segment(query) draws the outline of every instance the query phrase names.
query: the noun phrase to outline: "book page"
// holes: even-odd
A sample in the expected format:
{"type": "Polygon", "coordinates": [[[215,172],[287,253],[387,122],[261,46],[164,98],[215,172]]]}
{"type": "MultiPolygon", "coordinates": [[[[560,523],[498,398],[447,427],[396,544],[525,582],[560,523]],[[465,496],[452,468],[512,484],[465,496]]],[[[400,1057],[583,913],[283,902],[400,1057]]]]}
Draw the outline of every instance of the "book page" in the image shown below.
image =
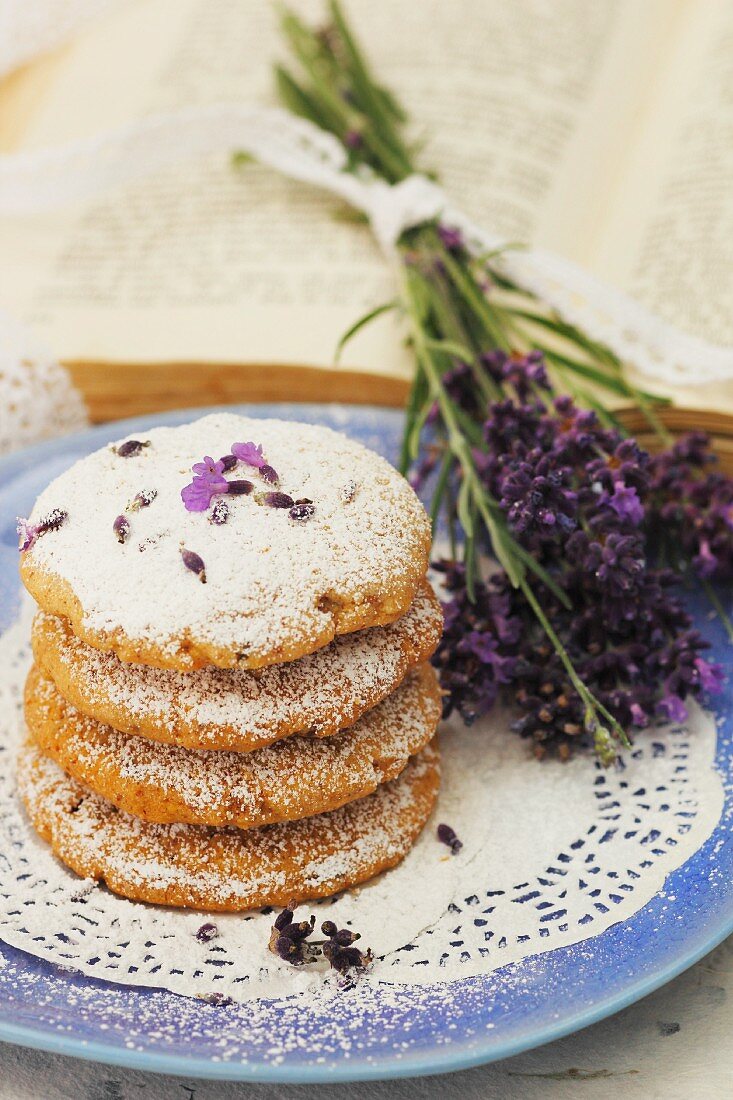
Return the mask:
{"type": "Polygon", "coordinates": [[[607,218],[594,261],[598,273],[624,287],[668,321],[713,342],[733,344],[733,6],[729,0],[697,0],[687,8],[685,20],[679,26],[659,80],[648,101],[649,111],[625,162],[625,171],[607,218]]]}
{"type": "MultiPolygon", "coordinates": [[[[183,361],[330,364],[337,338],[361,313],[394,294],[393,276],[365,226],[356,225],[333,200],[253,164],[235,172],[222,156],[181,165],[68,213],[19,218],[0,226],[0,302],[34,325],[63,359],[132,362],[183,361]]],[[[659,3],[618,0],[513,0],[455,0],[400,4],[385,0],[352,0],[345,6],[378,74],[405,100],[416,130],[428,136],[422,164],[437,169],[449,194],[480,222],[507,238],[550,244],[574,254],[587,240],[583,224],[595,222],[599,179],[607,182],[645,76],[659,3]]],[[[251,0],[133,0],[97,25],[65,51],[45,97],[34,105],[22,142],[24,149],[56,144],[161,110],[219,101],[272,102],[271,62],[281,51],[273,7],[251,0]]],[[[347,366],[406,376],[411,369],[394,320],[388,317],[362,332],[343,358],[347,366]]],[[[309,18],[317,18],[323,7],[315,0],[294,5],[309,18]]]]}

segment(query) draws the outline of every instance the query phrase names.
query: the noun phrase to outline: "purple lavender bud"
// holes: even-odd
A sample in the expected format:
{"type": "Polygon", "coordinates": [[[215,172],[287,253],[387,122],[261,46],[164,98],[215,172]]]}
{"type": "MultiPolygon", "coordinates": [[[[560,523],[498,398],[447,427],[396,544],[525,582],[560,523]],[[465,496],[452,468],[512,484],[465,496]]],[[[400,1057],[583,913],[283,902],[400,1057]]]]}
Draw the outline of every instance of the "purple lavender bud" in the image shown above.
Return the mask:
{"type": "Polygon", "coordinates": [[[118,447],[114,449],[116,454],[120,457],[130,457],[139,454],[143,448],[150,446],[150,442],[132,439],[125,442],[118,447]]]}
{"type": "Polygon", "coordinates": [[[294,500],[287,494],[275,491],[264,494],[264,502],[267,506],[280,509],[291,508],[294,506],[294,500]]]}
{"type": "Polygon", "coordinates": [[[350,503],[355,498],[358,488],[357,484],[354,480],[350,480],[344,484],[340,490],[341,500],[345,503],[350,503]]]}
{"type": "Polygon", "coordinates": [[[287,934],[283,933],[276,938],[275,943],[275,953],[284,961],[299,961],[300,950],[298,944],[291,938],[287,934]]]}
{"type": "Polygon", "coordinates": [[[254,488],[253,482],[245,479],[229,481],[227,491],[231,495],[247,495],[251,493],[254,488]]]}
{"type": "Polygon", "coordinates": [[[294,913],[295,905],[291,903],[288,907],[284,908],[274,921],[274,926],[278,931],[282,931],[287,926],[292,923],[294,913]]]}
{"type": "Polygon", "coordinates": [[[215,503],[208,520],[215,525],[222,525],[227,522],[230,514],[229,507],[223,499],[219,498],[215,503]]]}
{"type": "Polygon", "coordinates": [[[357,130],[353,128],[348,130],[344,136],[344,144],[350,149],[355,150],[360,148],[362,144],[362,134],[357,130]]]}
{"type": "Polygon", "coordinates": [[[237,463],[238,459],[234,454],[226,454],[220,458],[219,462],[222,464],[222,472],[227,472],[233,468],[237,463]]]}
{"type": "Polygon", "coordinates": [[[219,931],[217,926],[211,922],[207,922],[200,927],[195,934],[195,938],[201,943],[208,943],[219,936],[219,931]]]}
{"type": "Polygon", "coordinates": [[[61,509],[55,508],[39,521],[37,528],[39,534],[57,530],[61,527],[68,517],[68,513],[61,509]]]}
{"type": "Polygon", "coordinates": [[[336,935],[338,930],[336,923],[330,920],[325,920],[321,926],[321,930],[324,935],[330,938],[336,935]]]}
{"type": "Polygon", "coordinates": [[[149,506],[157,496],[157,490],[153,489],[144,489],[138,492],[128,506],[128,510],[135,512],[140,510],[149,506]]]}
{"type": "Polygon", "coordinates": [[[440,841],[451,849],[452,854],[456,854],[462,849],[463,845],[452,828],[448,824],[440,823],[437,829],[437,836],[440,841]]]}
{"type": "Polygon", "coordinates": [[[206,575],[204,562],[200,556],[196,553],[187,549],[181,548],[181,556],[185,567],[197,575],[202,583],[206,583],[206,575]]]}
{"type": "Polygon", "coordinates": [[[259,469],[260,476],[267,482],[270,484],[277,484],[279,480],[278,475],[272,466],[264,463],[259,469]]]}
{"type": "Polygon", "coordinates": [[[232,1005],[235,1003],[232,998],[219,992],[210,993],[199,995],[197,999],[212,1006],[221,1007],[227,1007],[232,1005]]]}
{"type": "Polygon", "coordinates": [[[304,503],[297,502],[289,511],[289,517],[293,520],[301,522],[309,520],[315,513],[315,506],[310,502],[304,503]]]}
{"type": "Polygon", "coordinates": [[[124,513],[116,517],[113,524],[113,530],[120,544],[124,544],[130,532],[130,525],[124,513]]]}
{"type": "Polygon", "coordinates": [[[356,940],[361,938],[359,933],[355,933],[348,929],[344,928],[337,931],[334,939],[339,946],[347,947],[354,943],[356,940]]]}
{"type": "Polygon", "coordinates": [[[456,228],[446,226],[441,224],[437,227],[438,234],[444,246],[447,250],[452,252],[461,250],[464,246],[464,241],[463,236],[460,230],[456,228]]]}

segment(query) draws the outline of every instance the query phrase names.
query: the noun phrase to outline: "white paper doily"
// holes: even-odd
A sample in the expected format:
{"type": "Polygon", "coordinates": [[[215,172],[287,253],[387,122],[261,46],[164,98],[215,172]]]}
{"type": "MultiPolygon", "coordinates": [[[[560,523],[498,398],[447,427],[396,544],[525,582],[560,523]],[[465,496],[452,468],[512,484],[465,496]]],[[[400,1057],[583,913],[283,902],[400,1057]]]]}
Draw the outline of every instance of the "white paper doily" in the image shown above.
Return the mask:
{"type": "MultiPolygon", "coordinates": [[[[388,980],[409,986],[468,977],[595,936],[614,923],[630,918],[663,888],[665,877],[689,858],[709,836],[719,818],[723,802],[722,783],[714,769],[715,727],[710,717],[695,707],[689,725],[648,731],[618,769],[604,771],[586,754],[566,764],[528,760],[526,743],[506,730],[506,715],[468,729],[447,724],[443,737],[443,785],[436,813],[405,863],[367,886],[311,908],[319,915],[354,925],[379,957],[367,981],[388,980]],[[455,857],[435,839],[437,822],[449,822],[465,845],[455,857]]],[[[15,790],[14,758],[22,729],[22,685],[30,658],[27,643],[32,608],[26,604],[17,623],[0,640],[0,925],[4,941],[57,964],[118,983],[162,987],[187,996],[217,992],[242,1000],[323,988],[322,965],[296,970],[278,962],[266,949],[272,915],[205,915],[130,903],[66,870],[27,823],[15,790]],[[195,931],[210,918],[221,934],[206,945],[195,940],[195,931]]]]}

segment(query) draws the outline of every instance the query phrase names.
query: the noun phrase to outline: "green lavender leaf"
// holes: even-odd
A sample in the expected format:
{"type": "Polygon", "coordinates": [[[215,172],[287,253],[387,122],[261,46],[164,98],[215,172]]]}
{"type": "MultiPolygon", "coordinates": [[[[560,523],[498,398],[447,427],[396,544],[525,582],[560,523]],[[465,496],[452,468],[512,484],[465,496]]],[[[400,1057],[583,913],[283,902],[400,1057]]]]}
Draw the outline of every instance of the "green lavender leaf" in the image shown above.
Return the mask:
{"type": "Polygon", "coordinates": [[[342,335],[337,344],[334,355],[334,363],[338,364],[342,353],[344,349],[353,337],[367,325],[379,316],[391,311],[398,309],[399,305],[398,300],[393,300],[376,307],[369,311],[360,318],[342,335]]]}

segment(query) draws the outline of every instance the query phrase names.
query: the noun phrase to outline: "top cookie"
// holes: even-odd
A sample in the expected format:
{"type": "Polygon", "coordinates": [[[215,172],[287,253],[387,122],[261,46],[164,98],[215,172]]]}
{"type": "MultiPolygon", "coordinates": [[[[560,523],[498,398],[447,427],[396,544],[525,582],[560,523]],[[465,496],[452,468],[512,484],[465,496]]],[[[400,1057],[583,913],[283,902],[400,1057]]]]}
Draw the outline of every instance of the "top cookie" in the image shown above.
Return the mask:
{"type": "Polygon", "coordinates": [[[75,633],[96,648],[115,651],[122,660],[184,670],[211,665],[226,668],[257,668],[298,658],[328,644],[336,635],[394,621],[407,610],[428,564],[431,528],[423,507],[405,480],[381,457],[336,432],[319,426],[214,414],[177,428],[159,428],[94,452],[53,481],[35,503],[21,558],[21,577],[43,610],[70,618],[75,633]]]}

